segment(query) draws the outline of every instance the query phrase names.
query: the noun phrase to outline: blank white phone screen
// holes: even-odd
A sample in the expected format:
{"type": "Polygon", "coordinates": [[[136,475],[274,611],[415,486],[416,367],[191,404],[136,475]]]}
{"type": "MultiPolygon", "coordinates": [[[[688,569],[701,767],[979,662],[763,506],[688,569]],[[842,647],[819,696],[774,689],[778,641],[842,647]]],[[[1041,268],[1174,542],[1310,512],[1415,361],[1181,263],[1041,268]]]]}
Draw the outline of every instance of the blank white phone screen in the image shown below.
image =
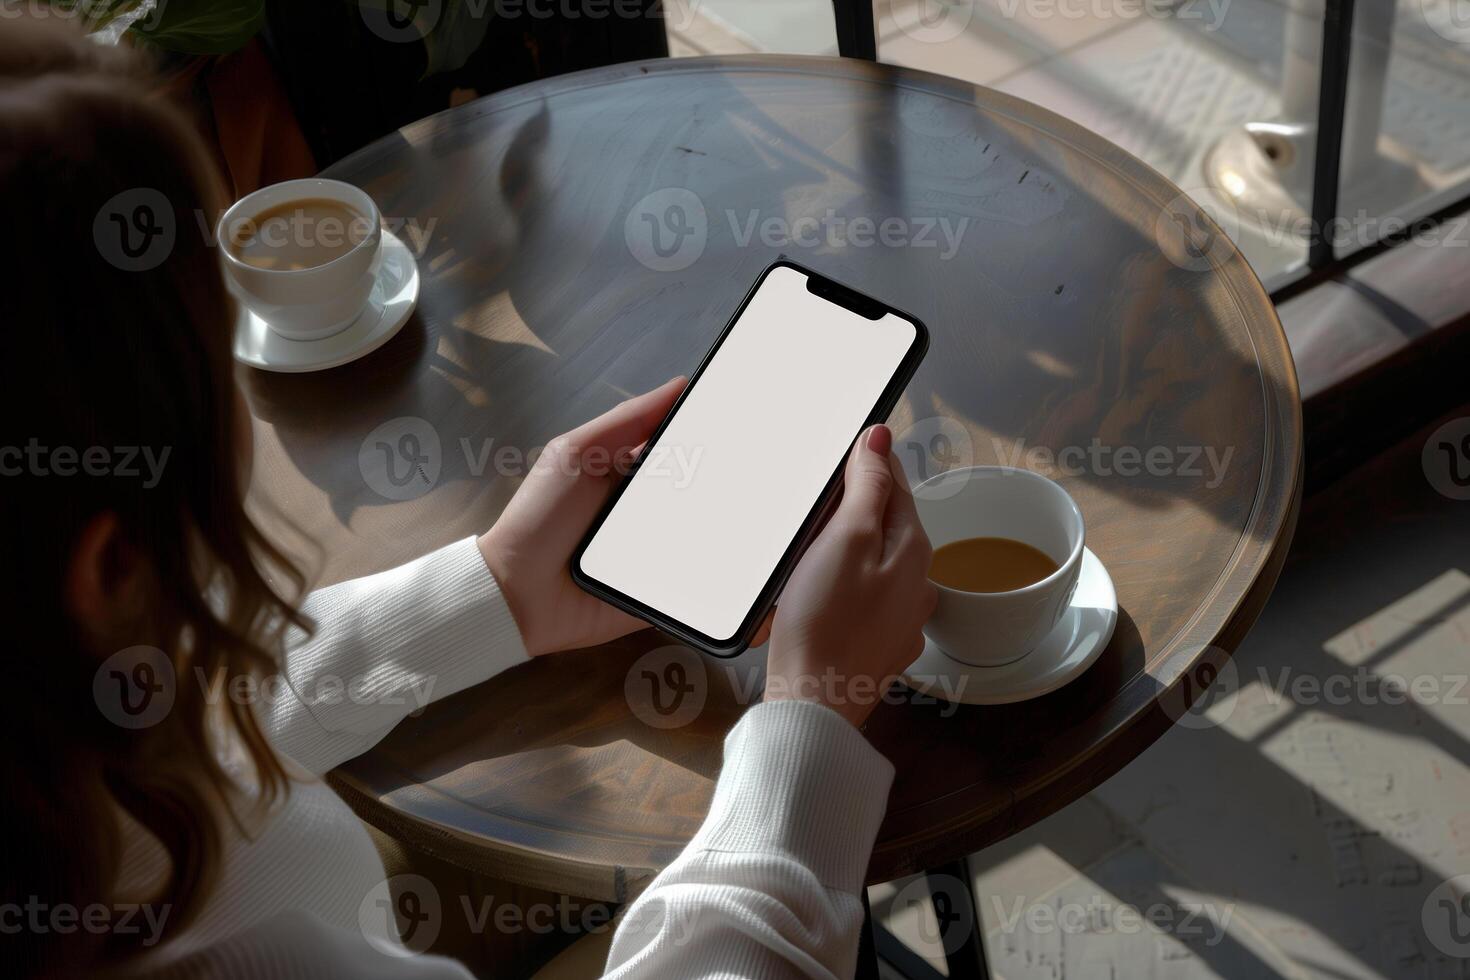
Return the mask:
{"type": "Polygon", "coordinates": [[[717,641],[733,638],[914,341],[917,327],[892,313],[873,321],[807,291],[807,275],[785,266],[771,270],[582,555],[581,568],[586,575],[717,641]]]}

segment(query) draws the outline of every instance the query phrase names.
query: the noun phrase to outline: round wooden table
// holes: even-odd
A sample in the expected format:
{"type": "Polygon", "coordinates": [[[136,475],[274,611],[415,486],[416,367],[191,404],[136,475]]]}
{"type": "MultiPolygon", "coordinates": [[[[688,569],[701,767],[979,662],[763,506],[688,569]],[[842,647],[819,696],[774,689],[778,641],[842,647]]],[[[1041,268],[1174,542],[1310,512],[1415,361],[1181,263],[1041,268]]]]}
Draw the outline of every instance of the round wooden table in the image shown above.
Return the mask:
{"type": "MultiPolygon", "coordinates": [[[[916,313],[932,330],[931,352],[894,413],[892,427],[941,465],[1011,461],[1052,468],[1082,506],[1090,545],[1113,575],[1122,613],[1110,647],[1080,679],[1049,696],[1006,707],[881,704],[865,730],[898,771],[868,875],[878,882],[940,864],[1013,834],[1097,786],[1162,734],[1195,687],[1186,681],[1213,649],[1233,649],[1266,600],[1283,561],[1300,500],[1301,420],[1293,363],[1272,304],[1240,255],[1160,175],[1104,140],[1032,104],[935,75],[834,58],[746,57],[658,61],[599,69],[514,89],[426,119],[351,156],[326,172],[366,188],[404,238],[422,237],[423,292],[414,319],[386,346],[353,365],[311,376],[248,375],[247,392],[257,423],[256,502],[275,506],[318,545],[323,583],[380,570],[489,527],[519,483],[515,458],[632,394],[693,369],[758,272],[781,253],[916,313]],[[400,433],[425,432],[420,486],[387,486],[358,453],[374,432],[400,433]]],[[[647,631],[608,647],[543,658],[431,707],[333,778],[364,819],[420,849],[473,872],[593,899],[626,900],[678,853],[702,821],[721,761],[721,740],[747,702],[744,681],[710,660],[702,711],[676,728],[645,723],[624,694],[633,662],[667,641],[647,631]]],[[[770,438],[801,438],[798,421],[770,438]]]]}

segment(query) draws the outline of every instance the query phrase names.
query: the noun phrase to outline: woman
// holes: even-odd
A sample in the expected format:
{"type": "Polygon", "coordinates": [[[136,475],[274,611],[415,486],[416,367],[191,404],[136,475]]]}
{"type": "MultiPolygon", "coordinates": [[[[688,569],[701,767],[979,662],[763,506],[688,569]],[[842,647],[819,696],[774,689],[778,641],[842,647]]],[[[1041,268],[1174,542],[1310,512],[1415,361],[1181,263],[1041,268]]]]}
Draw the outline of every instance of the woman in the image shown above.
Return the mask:
{"type": "MultiPolygon", "coordinates": [[[[10,601],[15,702],[3,715],[9,825],[0,924],[22,973],[182,976],[467,976],[453,960],[409,954],[389,928],[358,912],[384,873],[367,833],[318,776],[375,745],[413,706],[428,682],[441,698],[534,657],[608,641],[641,625],[574,587],[567,559],[617,479],[576,465],[590,448],[624,457],[646,439],[683,389],[679,378],[555,439],[492,529],[388,572],[321,590],[298,602],[304,579],[252,522],[243,505],[250,453],[249,415],[231,377],[231,306],[210,247],[183,219],[166,261],[147,269],[118,259],[97,227],[105,203],[145,187],[163,194],[176,215],[215,214],[223,203],[215,168],[183,118],[153,95],[147,74],[128,53],[87,43],[61,23],[18,21],[0,28],[0,188],[6,212],[10,362],[44,375],[39,384],[4,385],[5,549],[18,573],[10,601]],[[153,469],[119,465],[124,458],[154,460],[153,469]]],[[[872,703],[802,678],[888,678],[916,655],[935,594],[925,577],[930,552],[881,425],[861,436],[847,461],[844,499],[789,581],[771,627],[767,697],[731,730],[710,815],[692,843],[624,915],[607,966],[610,976],[849,975],[855,963],[863,875],[893,771],[857,732],[872,703]]]]}

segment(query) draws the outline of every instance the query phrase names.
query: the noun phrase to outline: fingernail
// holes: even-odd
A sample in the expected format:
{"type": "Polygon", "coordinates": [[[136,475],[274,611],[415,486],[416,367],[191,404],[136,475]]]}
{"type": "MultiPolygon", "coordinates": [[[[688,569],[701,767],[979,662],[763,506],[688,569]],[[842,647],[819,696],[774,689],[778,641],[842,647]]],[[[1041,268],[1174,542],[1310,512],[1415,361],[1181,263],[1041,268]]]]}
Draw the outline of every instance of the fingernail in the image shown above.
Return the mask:
{"type": "Polygon", "coordinates": [[[892,432],[885,424],[879,424],[872,427],[869,431],[866,442],[869,449],[881,456],[886,457],[890,450],[892,442],[892,432]]]}

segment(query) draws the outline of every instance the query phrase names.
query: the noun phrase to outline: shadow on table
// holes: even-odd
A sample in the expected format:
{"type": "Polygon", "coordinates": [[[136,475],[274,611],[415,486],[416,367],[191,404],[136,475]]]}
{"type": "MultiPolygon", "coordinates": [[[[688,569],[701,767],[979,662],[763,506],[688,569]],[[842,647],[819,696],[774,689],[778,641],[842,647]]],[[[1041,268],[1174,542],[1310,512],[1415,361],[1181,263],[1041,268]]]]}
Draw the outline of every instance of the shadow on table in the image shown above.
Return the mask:
{"type": "Polygon", "coordinates": [[[424,254],[423,345],[392,349],[325,375],[252,381],[274,406],[291,404],[281,389],[304,388],[299,405],[271,414],[284,450],[329,495],[344,525],[358,508],[392,506],[359,480],[341,479],[341,453],[386,418],[419,414],[446,429],[442,485],[482,479],[456,450],[462,438],[530,449],[634,391],[691,368],[755,274],[781,250],[907,308],[929,322],[936,343],[909,389],[895,424],[931,418],[953,419],[969,432],[974,461],[1035,463],[1034,450],[1058,459],[1057,474],[1108,521],[1117,507],[1137,517],[1184,506],[1219,523],[1223,537],[1242,528],[1255,492],[1265,415],[1255,353],[1216,325],[1247,313],[1214,274],[1175,267],[1160,252],[1151,215],[1130,215],[1130,187],[1113,171],[1094,166],[1086,180],[1063,172],[1087,158],[1059,155],[1004,117],[979,118],[970,106],[939,99],[918,105],[912,91],[868,87],[858,106],[763,105],[732,82],[703,76],[695,97],[675,91],[657,116],[632,112],[613,94],[557,106],[567,120],[559,127],[547,100],[530,100],[487,114],[478,103],[412,127],[389,145],[376,145],[333,168],[375,192],[385,214],[436,222],[424,254]],[[623,220],[650,190],[697,185],[708,220],[703,253],[685,271],[656,273],[633,260],[623,220]],[[772,243],[760,223],[828,218],[834,223],[895,218],[905,225],[908,244],[882,248],[849,231],[838,245],[801,248],[801,238],[772,243]],[[607,144],[619,124],[660,149],[620,157],[607,144]],[[380,360],[410,373],[408,385],[376,387],[380,360]],[[710,104],[720,105],[719,120],[680,121],[710,104]],[[933,222],[942,218],[957,235],[952,256],[933,222]],[[957,142],[976,145],[935,163],[932,154],[957,142]],[[610,131],[580,135],[608,115],[610,131]]]}

